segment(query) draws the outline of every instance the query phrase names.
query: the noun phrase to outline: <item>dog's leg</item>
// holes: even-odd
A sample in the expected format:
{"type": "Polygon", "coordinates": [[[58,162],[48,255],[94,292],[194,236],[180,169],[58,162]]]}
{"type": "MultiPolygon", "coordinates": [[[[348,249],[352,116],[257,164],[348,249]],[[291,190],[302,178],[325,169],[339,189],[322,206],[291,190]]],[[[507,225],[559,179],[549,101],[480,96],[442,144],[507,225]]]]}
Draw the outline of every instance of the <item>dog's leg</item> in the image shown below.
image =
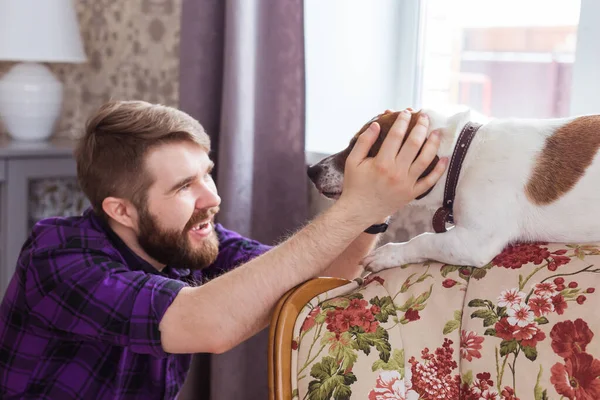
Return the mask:
{"type": "Polygon", "coordinates": [[[410,263],[415,263],[432,260],[454,265],[458,265],[482,267],[492,260],[503,248],[511,238],[502,236],[497,232],[485,232],[467,229],[457,226],[447,232],[439,234],[427,233],[422,234],[405,243],[390,243],[380,247],[364,258],[361,264],[368,270],[376,272],[389,268],[410,263]]]}

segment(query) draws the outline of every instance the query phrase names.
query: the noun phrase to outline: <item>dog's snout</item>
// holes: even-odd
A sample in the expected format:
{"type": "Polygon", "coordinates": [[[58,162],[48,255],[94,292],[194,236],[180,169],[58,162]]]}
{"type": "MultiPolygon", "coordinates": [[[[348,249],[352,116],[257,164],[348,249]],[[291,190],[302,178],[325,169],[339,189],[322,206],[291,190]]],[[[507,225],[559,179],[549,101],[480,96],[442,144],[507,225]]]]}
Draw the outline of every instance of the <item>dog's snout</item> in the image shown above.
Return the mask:
{"type": "Polygon", "coordinates": [[[314,165],[308,167],[307,169],[307,173],[309,177],[312,181],[315,181],[321,173],[323,168],[318,164],[314,164],[314,165]]]}

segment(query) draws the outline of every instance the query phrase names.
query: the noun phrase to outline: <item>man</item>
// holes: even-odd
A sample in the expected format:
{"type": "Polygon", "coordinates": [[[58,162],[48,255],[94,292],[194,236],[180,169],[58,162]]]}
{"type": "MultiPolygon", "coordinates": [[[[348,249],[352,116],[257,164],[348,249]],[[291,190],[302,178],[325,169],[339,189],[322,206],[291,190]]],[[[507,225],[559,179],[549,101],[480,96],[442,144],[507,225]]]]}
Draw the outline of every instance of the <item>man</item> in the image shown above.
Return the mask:
{"type": "Polygon", "coordinates": [[[212,166],[209,139],[198,122],[179,110],[138,101],[124,102],[105,103],[89,121],[75,152],[79,184],[93,206],[80,217],[46,219],[36,224],[22,249],[14,275],[0,307],[0,398],[73,399],[170,399],[176,396],[186,376],[192,352],[223,353],[263,329],[276,302],[287,290],[319,274],[352,278],[360,274],[359,262],[374,245],[375,236],[362,232],[371,225],[380,222],[432,186],[440,178],[446,165],[443,161],[428,177],[416,181],[438,151],[438,137],[427,142],[418,158],[411,164],[425,139],[427,119],[421,120],[402,149],[401,144],[411,115],[402,113],[375,158],[366,157],[379,132],[377,123],[361,136],[347,160],[343,193],[332,207],[273,249],[245,238],[213,222],[221,201],[210,173],[212,166]]]}

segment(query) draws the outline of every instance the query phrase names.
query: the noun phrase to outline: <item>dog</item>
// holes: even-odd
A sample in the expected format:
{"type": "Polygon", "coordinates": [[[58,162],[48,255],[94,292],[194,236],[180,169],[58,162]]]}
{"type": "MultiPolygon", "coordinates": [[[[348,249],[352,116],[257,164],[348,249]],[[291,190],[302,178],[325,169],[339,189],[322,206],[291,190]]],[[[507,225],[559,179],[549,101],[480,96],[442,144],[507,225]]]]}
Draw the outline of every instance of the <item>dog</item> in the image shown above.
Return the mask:
{"type": "MultiPolygon", "coordinates": [[[[486,118],[469,109],[455,114],[445,114],[431,109],[413,110],[407,137],[420,114],[429,116],[428,136],[434,129],[442,133],[438,157],[452,157],[460,132],[467,123],[481,124],[468,149],[460,170],[453,208],[454,226],[442,233],[423,233],[404,243],[389,243],[376,249],[364,258],[361,263],[367,271],[377,272],[392,267],[432,260],[448,264],[479,267],[485,266],[508,245],[515,242],[594,242],[600,239],[600,115],[588,115],[550,119],[496,119],[486,118]]],[[[345,161],[358,137],[374,120],[380,124],[380,136],[368,155],[375,155],[399,113],[386,111],[365,124],[352,139],[347,148],[322,160],[308,168],[308,175],[320,193],[332,199],[338,199],[343,186],[345,161]]],[[[435,186],[408,205],[418,205],[439,210],[443,202],[449,166],[435,186]]],[[[436,158],[425,173],[430,172],[438,159],[436,158]]]]}

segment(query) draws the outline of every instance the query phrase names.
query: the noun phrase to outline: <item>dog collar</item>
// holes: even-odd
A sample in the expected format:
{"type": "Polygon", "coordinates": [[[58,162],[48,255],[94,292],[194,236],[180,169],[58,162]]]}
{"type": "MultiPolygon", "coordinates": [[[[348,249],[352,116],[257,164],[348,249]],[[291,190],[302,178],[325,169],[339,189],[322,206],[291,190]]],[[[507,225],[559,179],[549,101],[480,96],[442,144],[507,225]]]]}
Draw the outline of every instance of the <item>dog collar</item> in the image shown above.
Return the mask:
{"type": "Polygon", "coordinates": [[[453,207],[460,171],[469,147],[476,133],[482,125],[477,123],[467,122],[460,133],[450,161],[445,187],[443,204],[435,213],[432,221],[434,229],[436,233],[442,233],[447,231],[446,227],[446,223],[454,224],[453,207]]]}
{"type": "Polygon", "coordinates": [[[380,224],[372,225],[363,232],[367,233],[372,234],[377,234],[385,232],[388,229],[390,220],[391,218],[388,216],[384,222],[380,224]]]}

